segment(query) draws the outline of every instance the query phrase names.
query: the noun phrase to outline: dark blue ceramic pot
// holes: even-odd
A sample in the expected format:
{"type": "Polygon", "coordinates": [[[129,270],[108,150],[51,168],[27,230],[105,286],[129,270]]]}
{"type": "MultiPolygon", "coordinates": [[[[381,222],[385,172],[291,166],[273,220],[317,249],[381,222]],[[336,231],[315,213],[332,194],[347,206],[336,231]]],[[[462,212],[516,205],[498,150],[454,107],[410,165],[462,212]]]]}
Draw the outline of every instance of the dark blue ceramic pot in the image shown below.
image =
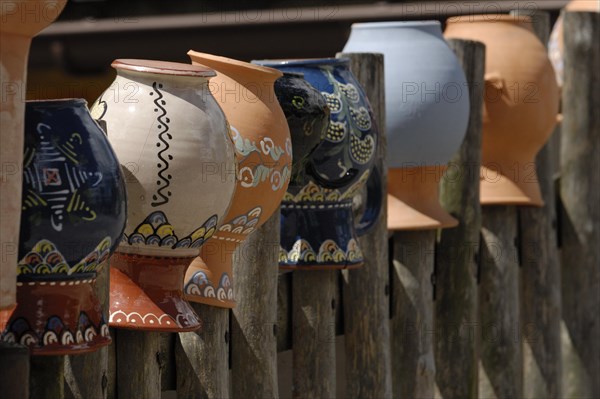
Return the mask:
{"type": "MultiPolygon", "coordinates": [[[[365,262],[356,237],[368,229],[376,220],[381,206],[377,171],[373,169],[379,134],[373,114],[364,92],[349,69],[348,59],[324,59],[269,61],[253,61],[258,64],[275,68],[285,72],[303,73],[304,77],[324,98],[330,110],[329,122],[324,139],[302,165],[303,177],[290,187],[281,205],[281,236],[280,267],[286,269],[315,269],[348,268],[361,266],[365,262]],[[360,223],[355,223],[352,208],[352,199],[368,182],[371,188],[365,213],[360,223]]],[[[311,128],[317,131],[321,125],[315,122],[311,128]]],[[[292,133],[293,137],[302,137],[302,132],[292,133]]],[[[290,123],[290,130],[298,129],[290,123]]]]}
{"type": "Polygon", "coordinates": [[[93,290],[97,271],[110,256],[118,244],[124,228],[126,216],[126,197],[124,181],[118,161],[104,133],[89,113],[84,99],[27,102],[26,109],[22,202],[18,263],[17,306],[2,337],[6,341],[13,341],[29,346],[33,354],[42,355],[70,354],[91,351],[110,342],[110,337],[100,304],[93,290]]]}

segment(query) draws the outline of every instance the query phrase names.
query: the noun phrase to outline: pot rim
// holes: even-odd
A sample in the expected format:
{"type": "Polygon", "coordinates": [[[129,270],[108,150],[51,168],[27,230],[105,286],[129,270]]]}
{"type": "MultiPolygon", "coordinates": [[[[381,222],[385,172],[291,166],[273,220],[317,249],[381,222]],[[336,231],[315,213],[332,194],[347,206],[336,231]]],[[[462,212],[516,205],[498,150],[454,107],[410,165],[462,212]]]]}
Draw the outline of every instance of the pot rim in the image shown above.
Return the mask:
{"type": "Polygon", "coordinates": [[[252,63],[265,66],[272,66],[276,67],[287,66],[308,66],[331,65],[349,65],[349,58],[336,58],[330,57],[328,58],[312,58],[284,59],[274,59],[252,60],[252,63]]]}
{"type": "Polygon", "coordinates": [[[475,15],[461,15],[450,17],[446,20],[446,24],[472,23],[475,22],[503,22],[526,23],[531,23],[532,21],[531,16],[519,15],[519,16],[507,14],[477,14],[475,15]]]}
{"type": "Polygon", "coordinates": [[[207,67],[182,63],[165,61],[141,59],[116,59],[110,65],[117,70],[123,70],[148,73],[163,75],[179,76],[200,77],[208,78],[216,76],[216,72],[212,69],[207,67]]]}
{"type": "Polygon", "coordinates": [[[353,23],[351,26],[352,29],[358,28],[359,29],[381,29],[397,27],[441,27],[441,23],[436,20],[426,20],[422,21],[393,21],[371,22],[365,22],[353,23]]]}
{"type": "Polygon", "coordinates": [[[275,69],[239,60],[222,56],[207,53],[199,52],[194,50],[190,50],[186,53],[191,59],[192,62],[196,62],[197,64],[204,65],[201,60],[195,60],[194,57],[203,58],[207,60],[213,61],[221,64],[226,65],[234,66],[246,69],[252,71],[258,72],[272,76],[276,79],[281,76],[281,72],[275,69]]]}
{"type": "Polygon", "coordinates": [[[87,101],[82,98],[62,98],[58,99],[42,99],[26,100],[26,106],[56,106],[73,105],[80,106],[82,105],[87,107],[87,101]]]}

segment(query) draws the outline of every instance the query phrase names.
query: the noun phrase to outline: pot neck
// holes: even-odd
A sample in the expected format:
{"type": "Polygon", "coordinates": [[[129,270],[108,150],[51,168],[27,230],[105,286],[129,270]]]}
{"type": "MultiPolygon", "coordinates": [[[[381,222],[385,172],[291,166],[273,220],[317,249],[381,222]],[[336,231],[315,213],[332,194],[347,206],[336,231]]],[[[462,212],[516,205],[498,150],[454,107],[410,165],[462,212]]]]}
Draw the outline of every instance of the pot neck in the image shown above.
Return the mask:
{"type": "Polygon", "coordinates": [[[281,72],[274,69],[261,66],[229,58],[189,50],[188,54],[195,65],[202,65],[213,69],[217,72],[217,76],[221,75],[251,89],[254,86],[261,86],[268,85],[273,86],[275,80],[282,76],[281,72]]]}
{"type": "Polygon", "coordinates": [[[417,31],[429,34],[438,38],[443,39],[441,24],[437,21],[396,21],[392,22],[357,23],[352,25],[351,32],[351,36],[359,35],[360,36],[365,35],[385,38],[387,40],[391,40],[390,35],[394,33],[411,32],[417,31]]]}

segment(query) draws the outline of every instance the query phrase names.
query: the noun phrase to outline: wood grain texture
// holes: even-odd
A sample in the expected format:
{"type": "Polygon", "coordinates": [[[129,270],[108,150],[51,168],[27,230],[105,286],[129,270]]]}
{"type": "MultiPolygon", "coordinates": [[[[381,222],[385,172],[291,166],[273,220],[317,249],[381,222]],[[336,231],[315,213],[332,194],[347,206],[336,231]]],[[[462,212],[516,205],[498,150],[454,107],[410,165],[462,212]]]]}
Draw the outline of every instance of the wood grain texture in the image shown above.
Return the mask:
{"type": "MultiPolygon", "coordinates": [[[[67,396],[76,399],[83,399],[87,398],[104,399],[108,398],[108,385],[109,349],[107,345],[94,352],[78,355],[68,356],[65,360],[65,376],[67,396]]],[[[108,321],[109,293],[109,263],[107,262],[100,268],[99,268],[94,290],[104,311],[104,318],[108,321]]]]}
{"type": "Polygon", "coordinates": [[[396,231],[393,237],[393,255],[392,294],[391,308],[392,316],[390,324],[391,332],[393,397],[400,398],[433,398],[435,383],[434,339],[435,331],[433,311],[434,307],[432,278],[434,271],[435,230],[425,230],[423,231],[396,231]]]}
{"type": "Polygon", "coordinates": [[[278,398],[277,359],[277,294],[280,212],[276,211],[265,224],[254,233],[238,248],[234,261],[234,289],[236,293],[237,305],[233,310],[231,351],[232,365],[232,398],[278,398]]]}
{"type": "Polygon", "coordinates": [[[31,399],[45,399],[50,398],[57,399],[61,399],[65,398],[64,370],[65,356],[32,356],[30,360],[29,393],[31,399]]]}
{"type": "Polygon", "coordinates": [[[436,248],[435,272],[436,280],[435,320],[436,326],[435,354],[436,372],[436,382],[443,399],[464,398],[478,398],[478,343],[476,331],[478,316],[478,289],[477,274],[480,242],[481,212],[479,193],[479,170],[481,162],[482,119],[483,99],[483,81],[485,66],[485,46],[481,42],[460,40],[449,40],[448,42],[462,66],[467,80],[470,100],[470,115],[467,131],[463,142],[458,152],[452,158],[446,173],[440,184],[440,202],[447,211],[460,222],[456,228],[442,230],[436,248]]]}
{"type": "Polygon", "coordinates": [[[175,348],[177,383],[177,396],[181,398],[207,398],[216,399],[229,397],[229,316],[230,310],[198,303],[190,303],[201,319],[204,326],[199,330],[194,332],[179,333],[175,348]]]}
{"type": "Polygon", "coordinates": [[[294,398],[331,398],[336,396],[336,360],[335,337],[335,293],[338,281],[338,270],[322,271],[303,271],[299,270],[293,272],[292,281],[293,292],[292,296],[293,354],[293,383],[292,392],[294,398]]]}
{"type": "MultiPolygon", "coordinates": [[[[560,288],[561,284],[560,263],[557,245],[556,214],[555,192],[553,174],[557,166],[553,162],[554,147],[556,140],[550,139],[536,156],[536,170],[544,204],[542,208],[532,207],[523,207],[519,209],[519,226],[521,273],[520,277],[521,291],[521,323],[523,335],[523,394],[525,398],[562,398],[561,380],[562,376],[562,364],[560,330],[561,310],[560,288]]],[[[550,35],[550,17],[549,12],[520,10],[511,12],[512,15],[525,15],[531,17],[535,33],[542,43],[547,43],[550,35]]]]}
{"type": "Polygon", "coordinates": [[[359,269],[343,271],[344,280],[343,293],[347,394],[354,398],[392,398],[392,383],[389,314],[389,261],[387,231],[387,178],[385,129],[385,101],[383,55],[367,53],[338,53],[337,57],[349,58],[351,70],[365,91],[373,110],[380,132],[376,157],[376,164],[382,174],[381,192],[383,197],[382,210],[378,220],[369,233],[359,238],[359,243],[366,263],[359,269]]]}
{"type": "Polygon", "coordinates": [[[30,373],[30,366],[29,351],[26,347],[12,343],[0,342],[0,392],[2,397],[18,399],[25,399],[29,398],[29,385],[28,380],[30,373]]]}
{"type": "Polygon", "coordinates": [[[560,175],[560,221],[563,318],[573,349],[570,358],[581,363],[581,367],[570,362],[564,364],[565,372],[575,371],[565,387],[564,394],[584,398],[600,398],[600,298],[600,98],[600,49],[598,45],[600,34],[600,13],[566,12],[564,16],[564,83],[562,97],[563,112],[560,175]]]}
{"type": "Polygon", "coordinates": [[[160,347],[160,332],[146,332],[124,329],[115,329],[116,345],[116,398],[161,399],[161,364],[159,355],[160,347]]]}
{"type": "Polygon", "coordinates": [[[481,332],[479,383],[479,396],[483,398],[522,398],[522,352],[519,310],[520,299],[519,290],[519,264],[517,243],[518,225],[517,210],[515,206],[502,205],[482,207],[482,231],[479,298],[479,316],[481,332]]]}

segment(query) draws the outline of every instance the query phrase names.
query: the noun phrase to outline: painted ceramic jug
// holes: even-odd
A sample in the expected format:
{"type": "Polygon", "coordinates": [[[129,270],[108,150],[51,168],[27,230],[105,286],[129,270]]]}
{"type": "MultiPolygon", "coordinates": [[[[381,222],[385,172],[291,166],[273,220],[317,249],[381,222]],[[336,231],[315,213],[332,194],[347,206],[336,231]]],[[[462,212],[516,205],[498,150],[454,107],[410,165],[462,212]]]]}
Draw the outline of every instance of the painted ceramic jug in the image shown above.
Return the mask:
{"type": "MultiPolygon", "coordinates": [[[[352,210],[352,198],[367,182],[372,174],[373,188],[377,185],[378,173],[373,169],[378,137],[376,122],[364,92],[349,69],[348,59],[326,59],[253,61],[262,65],[274,67],[285,72],[299,72],[304,74],[304,78],[323,95],[330,110],[330,118],[325,138],[310,156],[305,168],[307,177],[302,188],[295,187],[284,198],[281,208],[281,236],[280,267],[284,269],[323,269],[360,267],[364,262],[357,238],[357,230],[352,210]]],[[[364,217],[359,224],[358,232],[362,233],[375,222],[381,206],[381,199],[374,195],[378,190],[372,190],[364,217]]]]}
{"type": "Polygon", "coordinates": [[[454,53],[448,46],[443,37],[440,23],[436,21],[415,21],[411,22],[382,22],[353,24],[350,36],[343,52],[376,52],[384,54],[386,105],[386,128],[389,172],[388,179],[388,229],[395,230],[431,229],[455,226],[458,222],[442,208],[438,200],[438,185],[447,164],[454,153],[458,150],[466,132],[469,115],[469,95],[465,75],[454,53]]]}
{"type": "MultiPolygon", "coordinates": [[[[286,117],[292,140],[292,150],[293,154],[292,173],[286,195],[296,195],[308,182],[310,178],[307,174],[308,163],[313,152],[326,136],[330,113],[329,108],[323,95],[306,81],[302,73],[285,72],[275,83],[275,93],[286,117]]],[[[281,205],[287,205],[285,199],[281,205]]]]}
{"type": "Polygon", "coordinates": [[[235,303],[233,290],[232,261],[234,251],[248,236],[262,225],[277,209],[289,183],[291,171],[292,149],[289,129],[285,117],[274,93],[274,83],[282,74],[275,70],[219,56],[190,51],[189,55],[195,65],[204,65],[214,69],[218,75],[211,80],[211,91],[222,108],[229,121],[237,155],[237,184],[231,205],[222,225],[203,249],[200,257],[193,262],[185,278],[186,296],[189,300],[221,307],[233,307],[235,303]]]}
{"type": "Polygon", "coordinates": [[[14,243],[12,250],[5,250],[0,260],[0,331],[3,330],[16,304],[16,264],[18,263],[16,245],[19,235],[22,176],[18,167],[9,165],[21,165],[23,161],[24,123],[27,63],[31,39],[56,19],[66,4],[66,0],[32,0],[26,1],[0,0],[0,78],[2,95],[0,97],[0,159],[3,165],[0,188],[0,212],[2,216],[0,224],[0,236],[5,243],[14,243]]]}
{"type": "Polygon", "coordinates": [[[97,272],[104,265],[117,245],[125,224],[126,206],[124,179],[116,157],[104,133],[92,118],[83,99],[26,102],[26,114],[22,196],[22,210],[19,247],[17,306],[3,335],[3,340],[17,342],[30,347],[34,355],[54,355],[87,352],[110,343],[109,331],[99,302],[93,290],[97,272]]]}
{"type": "Polygon", "coordinates": [[[532,29],[530,18],[505,15],[458,16],[449,20],[445,34],[447,38],[455,38],[480,41],[486,45],[486,62],[482,144],[481,205],[507,204],[539,206],[543,204],[535,167],[535,156],[550,136],[556,123],[559,103],[559,92],[553,69],[544,46],[537,38],[532,29]],[[521,54],[528,54],[525,59],[521,54]]]}
{"type": "MultiPolygon", "coordinates": [[[[553,28],[548,44],[549,56],[556,73],[557,82],[562,88],[563,82],[564,67],[563,56],[563,19],[561,14],[557,20],[553,28]]],[[[564,9],[567,11],[576,12],[600,12],[600,0],[571,0],[564,9]]]]}
{"type": "Polygon", "coordinates": [[[183,296],[183,279],[190,262],[199,254],[200,248],[215,232],[228,208],[234,189],[235,154],[225,116],[208,89],[208,79],[215,76],[215,72],[208,68],[177,63],[143,60],[123,60],[115,60],[112,65],[117,71],[116,80],[95,103],[93,111],[107,126],[107,134],[124,168],[128,193],[128,218],[124,236],[111,262],[110,325],[116,327],[163,331],[188,331],[200,327],[200,320],[183,296]]]}

